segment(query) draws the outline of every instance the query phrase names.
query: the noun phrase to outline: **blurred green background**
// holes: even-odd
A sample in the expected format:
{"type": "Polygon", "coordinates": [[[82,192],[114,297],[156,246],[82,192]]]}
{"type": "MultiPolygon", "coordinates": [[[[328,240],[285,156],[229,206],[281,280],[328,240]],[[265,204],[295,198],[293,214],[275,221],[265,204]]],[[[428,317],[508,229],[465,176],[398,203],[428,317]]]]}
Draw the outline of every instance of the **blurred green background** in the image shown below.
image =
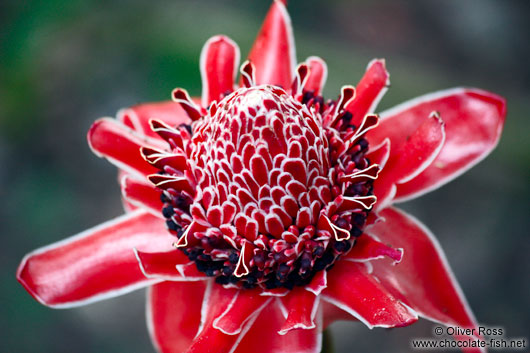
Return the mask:
{"type": "MultiPolygon", "coordinates": [[[[140,291],[111,300],[72,310],[51,310],[35,302],[14,279],[17,264],[26,252],[76,233],[122,213],[115,168],[90,153],[85,133],[97,117],[114,115],[118,109],[140,102],[167,99],[173,87],[186,87],[193,96],[200,93],[198,62],[201,46],[212,34],[225,33],[239,43],[244,58],[271,2],[267,1],[88,1],[4,1],[0,2],[0,232],[2,239],[0,263],[0,352],[152,352],[144,321],[144,292],[140,291]]],[[[298,61],[315,54],[327,60],[329,73],[325,96],[335,98],[342,84],[355,84],[372,57],[386,57],[393,84],[378,110],[428,92],[460,85],[481,87],[507,97],[509,112],[503,137],[497,149],[486,160],[451,184],[402,206],[423,221],[437,235],[480,323],[504,327],[507,337],[521,337],[530,333],[529,187],[530,173],[530,67],[527,60],[530,54],[530,2],[485,0],[407,1],[403,0],[349,1],[292,0],[289,5],[295,31],[298,61]]],[[[410,337],[432,337],[432,324],[423,320],[405,329],[369,330],[358,323],[338,323],[331,326],[337,352],[410,352],[410,337]]]]}

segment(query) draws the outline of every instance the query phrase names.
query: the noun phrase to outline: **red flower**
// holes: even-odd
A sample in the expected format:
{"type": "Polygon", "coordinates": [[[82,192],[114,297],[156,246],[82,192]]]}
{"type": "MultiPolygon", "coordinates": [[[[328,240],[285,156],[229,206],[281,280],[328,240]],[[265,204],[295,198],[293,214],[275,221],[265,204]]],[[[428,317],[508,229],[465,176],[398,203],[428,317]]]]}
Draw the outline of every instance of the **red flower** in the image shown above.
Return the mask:
{"type": "Polygon", "coordinates": [[[120,111],[117,118],[96,121],[87,136],[92,150],[120,167],[126,215],[25,256],[18,270],[17,278],[36,300],[51,307],[73,307],[149,286],[147,323],[154,343],[161,352],[278,352],[320,352],[321,331],[335,319],[360,320],[370,328],[407,326],[421,317],[450,326],[476,327],[475,320],[434,236],[416,219],[393,207],[392,203],[411,199],[445,184],[485,157],[496,145],[504,123],[505,105],[504,99],[482,90],[458,88],[423,96],[375,116],[372,111],[390,83],[383,60],[372,60],[357,87],[344,86],[337,101],[325,101],[320,94],[327,74],[324,61],[312,56],[295,69],[294,43],[289,18],[283,3],[275,0],[241,73],[240,88],[234,82],[239,60],[238,46],[225,36],[215,36],[207,42],[199,60],[203,82],[202,100],[191,99],[183,89],[173,90],[173,101],[140,105],[120,111]]]}

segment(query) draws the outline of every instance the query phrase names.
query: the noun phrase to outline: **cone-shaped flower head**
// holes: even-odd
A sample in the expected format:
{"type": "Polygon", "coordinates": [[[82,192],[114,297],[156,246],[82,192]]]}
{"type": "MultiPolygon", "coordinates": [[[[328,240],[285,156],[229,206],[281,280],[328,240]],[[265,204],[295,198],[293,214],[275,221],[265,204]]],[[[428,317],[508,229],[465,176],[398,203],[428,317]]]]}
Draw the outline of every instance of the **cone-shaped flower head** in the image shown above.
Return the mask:
{"type": "Polygon", "coordinates": [[[203,110],[195,105],[181,89],[174,90],[174,98],[186,108],[194,124],[171,128],[158,121],[151,121],[152,129],[168,142],[167,150],[143,149],[145,159],[161,170],[148,178],[163,191],[164,213],[169,229],[179,238],[175,245],[197,264],[199,270],[215,278],[221,284],[240,283],[248,289],[257,285],[267,289],[309,284],[315,273],[332,265],[339,256],[349,251],[362,231],[368,212],[377,199],[372,194],[372,184],[378,173],[378,165],[371,165],[365,156],[368,146],[363,134],[379,122],[376,116],[368,115],[360,126],[349,124],[353,115],[344,109],[345,103],[354,98],[354,87],[344,87],[338,101],[324,102],[322,97],[304,89],[309,70],[306,64],[300,65],[290,89],[286,90],[274,85],[254,85],[253,65],[247,61],[242,68],[245,85],[203,110]]]}

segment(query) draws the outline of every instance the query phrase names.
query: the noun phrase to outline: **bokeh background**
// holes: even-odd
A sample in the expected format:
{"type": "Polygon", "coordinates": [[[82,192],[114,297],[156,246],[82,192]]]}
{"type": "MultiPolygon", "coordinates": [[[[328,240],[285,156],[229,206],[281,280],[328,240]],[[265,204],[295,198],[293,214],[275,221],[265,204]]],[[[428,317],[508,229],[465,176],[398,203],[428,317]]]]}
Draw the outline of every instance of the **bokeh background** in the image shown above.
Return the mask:
{"type": "MultiPolygon", "coordinates": [[[[0,103],[0,352],[153,352],[144,323],[144,291],[76,309],[55,311],[42,306],[32,299],[15,280],[16,266],[26,252],[76,233],[122,213],[115,168],[90,153],[84,137],[93,120],[102,116],[113,116],[118,109],[140,102],[167,99],[173,87],[186,87],[193,96],[200,93],[198,62],[201,46],[212,34],[225,33],[237,41],[245,57],[270,3],[266,1],[92,1],[88,0],[0,1],[0,103]]],[[[480,323],[504,327],[507,337],[527,337],[530,330],[530,262],[529,258],[530,102],[530,1],[457,0],[291,1],[289,5],[296,37],[298,61],[315,54],[325,58],[330,69],[325,95],[334,98],[342,85],[357,82],[372,57],[385,57],[393,84],[380,106],[380,110],[427,92],[460,85],[482,87],[507,97],[509,114],[499,147],[483,162],[447,186],[402,206],[427,224],[438,237],[480,323]]],[[[409,328],[390,330],[369,330],[358,323],[336,323],[331,328],[336,352],[410,352],[410,337],[432,337],[432,324],[423,320],[409,328]]]]}

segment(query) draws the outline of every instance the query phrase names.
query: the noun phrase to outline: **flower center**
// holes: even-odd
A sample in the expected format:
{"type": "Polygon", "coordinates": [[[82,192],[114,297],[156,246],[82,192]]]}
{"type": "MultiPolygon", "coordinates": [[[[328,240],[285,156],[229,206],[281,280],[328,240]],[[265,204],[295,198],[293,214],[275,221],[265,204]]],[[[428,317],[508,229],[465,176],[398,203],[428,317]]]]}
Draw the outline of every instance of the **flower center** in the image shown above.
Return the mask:
{"type": "Polygon", "coordinates": [[[371,194],[374,172],[365,156],[368,143],[361,137],[347,140],[357,128],[348,125],[351,114],[337,111],[335,102],[324,103],[322,97],[314,97],[310,91],[294,97],[279,87],[264,85],[239,89],[211,106],[204,116],[193,123],[191,135],[186,128],[181,127],[159,134],[170,142],[171,150],[167,155],[185,158],[177,168],[175,158],[166,157],[168,163],[160,165],[161,173],[152,179],[162,191],[163,213],[170,231],[178,237],[176,244],[203,273],[216,277],[217,283],[241,285],[246,288],[258,286],[269,289],[280,287],[292,288],[296,285],[306,285],[318,271],[329,269],[338,258],[349,251],[362,232],[368,212],[375,199],[371,194]],[[341,133],[325,123],[331,115],[343,125],[341,133]],[[168,138],[169,132],[180,137],[168,138]],[[372,173],[373,178],[364,176],[372,173]]]}

